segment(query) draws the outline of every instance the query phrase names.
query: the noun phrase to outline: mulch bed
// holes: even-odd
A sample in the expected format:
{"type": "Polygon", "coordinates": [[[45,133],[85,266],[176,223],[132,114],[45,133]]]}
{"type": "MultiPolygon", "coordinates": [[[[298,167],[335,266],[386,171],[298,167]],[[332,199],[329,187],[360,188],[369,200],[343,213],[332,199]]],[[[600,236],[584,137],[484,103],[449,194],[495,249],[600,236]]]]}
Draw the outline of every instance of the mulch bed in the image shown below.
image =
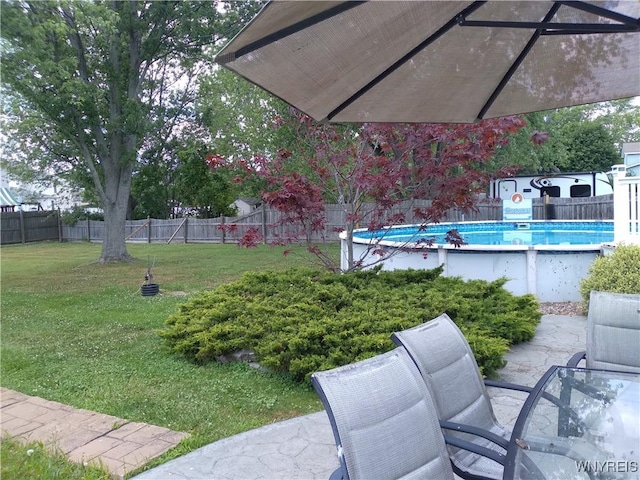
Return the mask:
{"type": "Polygon", "coordinates": [[[559,315],[580,316],[586,316],[586,312],[584,306],[582,302],[560,302],[556,303],[540,303],[540,310],[544,315],[551,314],[559,315]]]}

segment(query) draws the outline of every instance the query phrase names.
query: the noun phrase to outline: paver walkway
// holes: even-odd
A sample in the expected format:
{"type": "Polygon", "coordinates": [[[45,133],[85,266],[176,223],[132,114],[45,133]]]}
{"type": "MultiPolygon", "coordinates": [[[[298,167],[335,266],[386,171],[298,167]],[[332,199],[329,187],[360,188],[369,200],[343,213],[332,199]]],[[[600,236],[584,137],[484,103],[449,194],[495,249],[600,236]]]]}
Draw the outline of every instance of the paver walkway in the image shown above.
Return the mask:
{"type": "MultiPolygon", "coordinates": [[[[217,441],[136,476],[133,480],[261,480],[326,479],[338,465],[333,436],[326,414],[322,411],[316,413],[280,422],[217,441]]],[[[154,426],[131,422],[114,417],[76,409],[57,403],[1,389],[1,428],[9,434],[28,440],[56,440],[59,447],[75,461],[99,459],[115,474],[121,476],[174,446],[185,434],[154,426]]],[[[586,318],[580,316],[544,315],[532,341],[515,346],[504,356],[509,363],[499,372],[501,380],[533,386],[549,367],[555,364],[565,364],[572,354],[586,347],[586,318]]],[[[513,426],[525,394],[497,389],[489,389],[496,416],[505,426],[513,426]]]]}
{"type": "Polygon", "coordinates": [[[177,445],[180,440],[188,435],[161,427],[130,421],[112,416],[81,409],[76,409],[60,403],[22,394],[5,388],[0,388],[0,416],[2,435],[8,435],[26,442],[38,441],[50,446],[54,445],[67,455],[72,461],[83,462],[102,463],[115,478],[120,478],[177,445]]]}

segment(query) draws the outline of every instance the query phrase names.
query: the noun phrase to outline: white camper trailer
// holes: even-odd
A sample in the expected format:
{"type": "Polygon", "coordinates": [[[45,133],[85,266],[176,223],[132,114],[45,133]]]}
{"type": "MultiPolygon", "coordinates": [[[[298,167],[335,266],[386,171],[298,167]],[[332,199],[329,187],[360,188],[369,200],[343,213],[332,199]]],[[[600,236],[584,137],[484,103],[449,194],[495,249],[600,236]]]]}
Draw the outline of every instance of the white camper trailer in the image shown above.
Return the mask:
{"type": "Polygon", "coordinates": [[[567,198],[578,197],[590,197],[609,194],[613,194],[612,181],[606,172],[582,172],[580,173],[561,173],[517,176],[494,180],[491,185],[490,196],[494,198],[510,199],[514,193],[521,193],[524,198],[537,198],[546,196],[567,198]]]}

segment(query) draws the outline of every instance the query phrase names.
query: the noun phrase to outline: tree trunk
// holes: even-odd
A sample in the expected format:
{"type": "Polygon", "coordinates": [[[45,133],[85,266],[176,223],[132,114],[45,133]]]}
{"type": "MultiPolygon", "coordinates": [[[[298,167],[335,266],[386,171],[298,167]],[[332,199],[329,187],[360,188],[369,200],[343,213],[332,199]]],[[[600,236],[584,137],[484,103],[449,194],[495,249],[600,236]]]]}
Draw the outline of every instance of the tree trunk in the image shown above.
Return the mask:
{"type": "MultiPolygon", "coordinates": [[[[346,233],[347,257],[347,264],[348,268],[347,271],[350,272],[354,270],[355,265],[354,254],[353,241],[355,225],[354,222],[349,220],[346,223],[345,229],[346,233]]],[[[347,204],[345,209],[346,217],[354,218],[356,208],[355,207],[354,203],[347,204]]]]}
{"type": "Polygon", "coordinates": [[[122,166],[120,171],[119,180],[106,181],[106,190],[105,188],[106,201],[103,202],[104,208],[105,229],[100,260],[101,263],[121,261],[131,261],[132,257],[128,252],[126,246],[126,222],[131,184],[131,172],[132,166],[122,166]]]}
{"type": "Polygon", "coordinates": [[[353,231],[352,229],[347,232],[347,246],[348,272],[353,271],[355,266],[354,258],[353,235],[353,231]]]}
{"type": "Polygon", "coordinates": [[[105,230],[100,261],[102,263],[120,261],[130,261],[132,258],[127,251],[125,239],[126,206],[114,205],[109,210],[105,209],[104,216],[105,221],[104,226],[105,230]]]}

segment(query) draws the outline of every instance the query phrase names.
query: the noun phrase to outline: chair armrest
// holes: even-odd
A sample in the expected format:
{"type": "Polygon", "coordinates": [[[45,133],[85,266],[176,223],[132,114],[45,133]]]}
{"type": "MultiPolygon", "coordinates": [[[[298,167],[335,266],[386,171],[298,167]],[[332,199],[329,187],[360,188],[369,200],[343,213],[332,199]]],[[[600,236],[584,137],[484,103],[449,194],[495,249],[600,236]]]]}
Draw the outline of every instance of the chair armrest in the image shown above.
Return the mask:
{"type": "MultiPolygon", "coordinates": [[[[571,419],[575,421],[577,425],[584,429],[584,424],[577,414],[569,406],[564,404],[560,399],[546,392],[541,395],[542,397],[549,401],[550,401],[563,410],[569,415],[571,419]]],[[[486,386],[515,390],[530,393],[533,388],[526,386],[493,380],[485,379],[484,382],[486,386]]],[[[591,394],[591,396],[596,396],[596,398],[602,398],[602,393],[598,396],[591,393],[598,390],[591,387],[592,390],[585,390],[577,386],[575,387],[581,389],[586,394],[591,394]]]]}
{"type": "Polygon", "coordinates": [[[454,431],[471,434],[477,436],[484,438],[501,447],[506,450],[510,441],[490,431],[474,426],[441,420],[440,423],[441,428],[454,431]]]}
{"type": "Polygon", "coordinates": [[[522,385],[499,381],[488,379],[484,379],[485,386],[492,387],[509,389],[519,391],[530,393],[533,387],[530,387],[522,385]]]}
{"type": "Polygon", "coordinates": [[[329,478],[329,480],[342,480],[346,477],[344,477],[342,467],[338,467],[337,469],[332,472],[329,478]]]}
{"type": "Polygon", "coordinates": [[[581,351],[583,352],[578,352],[571,357],[567,363],[566,366],[571,367],[577,367],[579,362],[586,359],[586,351],[581,351]]]}
{"type": "Polygon", "coordinates": [[[507,456],[496,451],[453,436],[444,434],[445,444],[451,445],[464,450],[469,451],[490,459],[504,466],[506,458],[507,456]]]}

